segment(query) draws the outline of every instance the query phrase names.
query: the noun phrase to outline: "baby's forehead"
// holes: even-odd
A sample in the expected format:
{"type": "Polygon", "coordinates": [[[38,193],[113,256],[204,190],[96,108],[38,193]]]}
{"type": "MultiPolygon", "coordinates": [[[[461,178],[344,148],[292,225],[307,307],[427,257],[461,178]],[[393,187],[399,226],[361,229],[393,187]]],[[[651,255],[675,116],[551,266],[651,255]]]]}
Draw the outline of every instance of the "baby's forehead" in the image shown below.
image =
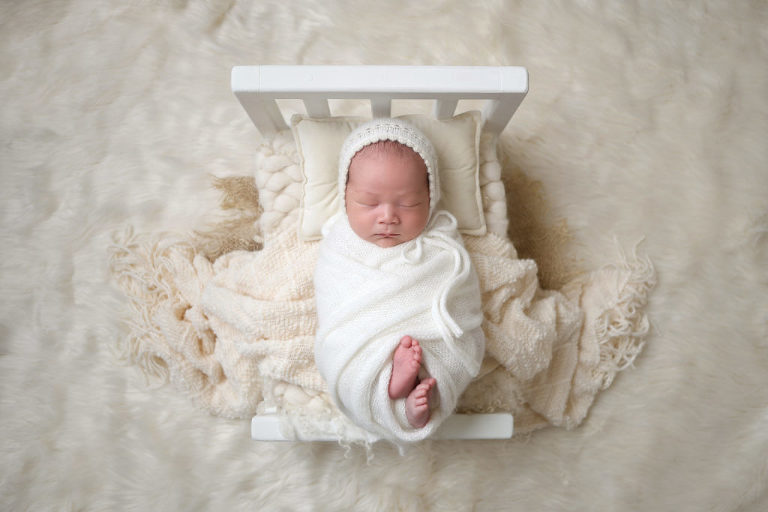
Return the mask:
{"type": "Polygon", "coordinates": [[[405,178],[402,174],[398,174],[397,169],[408,169],[407,174],[413,177],[421,177],[424,186],[429,190],[430,178],[427,166],[421,155],[407,145],[394,141],[387,140],[376,142],[366,146],[356,153],[350,162],[346,178],[347,187],[354,176],[357,183],[372,181],[384,178],[389,184],[390,178],[396,180],[405,178]],[[378,164],[383,162],[387,166],[388,171],[382,175],[378,164]]]}
{"type": "Polygon", "coordinates": [[[363,160],[367,158],[374,157],[383,158],[389,157],[406,158],[411,159],[421,164],[426,168],[426,164],[420,155],[410,147],[397,141],[387,140],[383,140],[367,145],[358,151],[351,160],[350,165],[357,160],[363,160]]]}

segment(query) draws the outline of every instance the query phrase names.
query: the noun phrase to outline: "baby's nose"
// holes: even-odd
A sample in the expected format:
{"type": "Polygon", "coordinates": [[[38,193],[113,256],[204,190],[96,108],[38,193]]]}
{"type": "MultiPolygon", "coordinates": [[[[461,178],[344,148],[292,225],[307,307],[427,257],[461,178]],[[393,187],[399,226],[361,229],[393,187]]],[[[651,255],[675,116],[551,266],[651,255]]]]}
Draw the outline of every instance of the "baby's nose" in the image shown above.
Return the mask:
{"type": "Polygon", "coordinates": [[[382,208],[381,218],[383,222],[388,223],[392,223],[397,221],[397,214],[396,209],[393,205],[385,204],[381,206],[382,208]]]}

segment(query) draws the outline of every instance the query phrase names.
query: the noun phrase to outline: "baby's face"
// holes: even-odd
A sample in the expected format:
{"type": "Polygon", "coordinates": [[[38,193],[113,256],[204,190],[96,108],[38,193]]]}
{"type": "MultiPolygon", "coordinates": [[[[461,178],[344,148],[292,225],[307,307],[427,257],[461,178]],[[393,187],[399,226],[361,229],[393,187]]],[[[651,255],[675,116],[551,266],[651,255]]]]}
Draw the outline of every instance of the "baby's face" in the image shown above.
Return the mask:
{"type": "Polygon", "coordinates": [[[350,224],[354,232],[361,238],[384,248],[392,247],[416,238],[426,226],[429,216],[429,191],[426,167],[422,159],[415,153],[408,151],[401,154],[389,152],[374,152],[356,155],[350,164],[348,184],[346,190],[346,209],[350,224]]]}

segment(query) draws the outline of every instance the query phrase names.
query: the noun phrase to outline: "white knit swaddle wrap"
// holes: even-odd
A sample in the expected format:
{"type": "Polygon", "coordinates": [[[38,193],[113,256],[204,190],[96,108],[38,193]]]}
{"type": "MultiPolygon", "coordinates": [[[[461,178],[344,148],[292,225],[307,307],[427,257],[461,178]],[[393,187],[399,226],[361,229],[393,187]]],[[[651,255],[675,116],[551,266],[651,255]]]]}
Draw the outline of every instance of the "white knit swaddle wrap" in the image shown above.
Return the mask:
{"type": "Polygon", "coordinates": [[[356,424],[376,436],[395,441],[414,442],[428,437],[453,410],[462,392],[478,372],[483,358],[485,342],[481,328],[482,314],[478,279],[457,229],[456,219],[448,212],[435,210],[440,194],[436,154],[429,140],[410,123],[394,119],[378,119],[360,126],[346,140],[341,150],[339,170],[340,212],[325,224],[315,275],[318,327],[315,346],[316,363],[337,406],[356,424]],[[395,140],[413,149],[425,162],[429,179],[430,201],[430,219],[423,233],[413,240],[390,248],[383,248],[359,238],[351,228],[343,205],[349,165],[359,149],[382,140],[395,140]],[[405,334],[417,339],[422,347],[422,377],[431,376],[437,380],[430,421],[421,430],[411,427],[405,415],[405,399],[391,400],[388,393],[394,351],[405,334]]]}
{"type": "Polygon", "coordinates": [[[428,437],[453,410],[462,392],[479,371],[484,352],[481,303],[478,279],[456,229],[456,221],[449,213],[441,211],[434,215],[425,232],[418,238],[391,248],[382,248],[361,239],[352,231],[345,215],[339,215],[328,223],[320,249],[315,277],[318,325],[315,347],[316,364],[337,406],[356,424],[377,436],[396,441],[414,442],[428,437]],[[429,423],[421,429],[411,427],[405,415],[405,399],[391,400],[388,393],[393,353],[403,335],[409,335],[418,340],[422,348],[423,372],[437,380],[436,395],[438,407],[433,410],[429,423]]]}

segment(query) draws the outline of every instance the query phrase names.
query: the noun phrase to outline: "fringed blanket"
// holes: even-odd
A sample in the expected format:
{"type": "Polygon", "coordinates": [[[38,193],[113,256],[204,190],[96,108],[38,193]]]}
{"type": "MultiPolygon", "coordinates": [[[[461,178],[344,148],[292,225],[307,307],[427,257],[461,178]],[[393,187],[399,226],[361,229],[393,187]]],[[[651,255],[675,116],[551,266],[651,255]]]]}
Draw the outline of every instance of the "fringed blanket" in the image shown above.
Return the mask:
{"type": "MultiPolygon", "coordinates": [[[[246,417],[272,406],[290,415],[299,436],[317,427],[351,437],[361,434],[333,405],[313,360],[313,341],[317,327],[313,281],[318,243],[298,241],[295,229],[287,228],[266,241],[261,251],[236,250],[209,260],[198,237],[171,239],[165,236],[135,236],[129,230],[116,238],[112,254],[112,268],[117,281],[130,298],[134,310],[128,347],[130,358],[148,372],[171,380],[206,410],[225,417],[246,417]]],[[[558,292],[540,289],[535,262],[519,259],[511,242],[494,234],[463,238],[478,275],[483,301],[483,328],[486,338],[486,357],[477,379],[466,390],[457,407],[462,412],[512,411],[518,435],[548,425],[573,427],[581,423],[598,391],[609,386],[618,370],[626,368],[640,351],[649,326],[643,309],[655,278],[649,260],[633,257],[570,282],[558,292]]]]}

